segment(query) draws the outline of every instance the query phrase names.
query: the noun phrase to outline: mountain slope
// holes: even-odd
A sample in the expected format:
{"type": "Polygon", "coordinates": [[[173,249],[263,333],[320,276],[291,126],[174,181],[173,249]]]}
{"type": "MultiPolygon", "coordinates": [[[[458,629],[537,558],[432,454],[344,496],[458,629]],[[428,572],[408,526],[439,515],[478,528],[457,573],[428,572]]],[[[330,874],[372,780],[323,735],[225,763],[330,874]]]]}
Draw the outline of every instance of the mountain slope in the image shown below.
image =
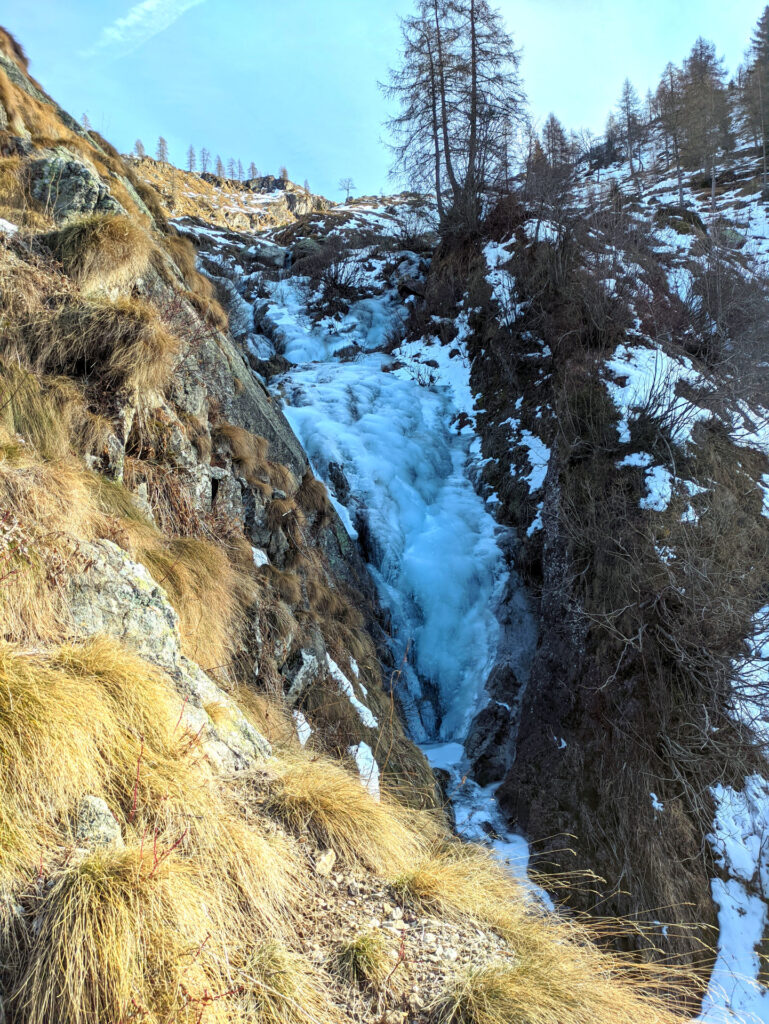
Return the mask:
{"type": "MultiPolygon", "coordinates": [[[[433,774],[404,728],[382,674],[401,675],[366,566],[276,400],[250,366],[281,362],[278,354],[254,349],[239,288],[200,275],[195,247],[168,224],[159,197],[105,141],[81,129],[28,76],[22,50],[0,30],[0,493],[0,622],[0,1011],[11,1022],[238,1021],[429,1021],[561,1018],[577,1022],[673,1022],[688,1004],[682,977],[632,967],[594,946],[595,929],[547,910],[486,848],[461,843],[448,828],[433,774]]],[[[376,282],[342,280],[343,300],[363,293],[369,328],[382,328],[376,282]]],[[[253,283],[278,276],[271,247],[250,239],[253,283]]],[[[371,218],[379,231],[399,218],[356,208],[348,222],[371,218]]],[[[244,242],[214,226],[204,229],[236,248],[244,242]]],[[[340,302],[334,273],[325,300],[340,302]]]]}

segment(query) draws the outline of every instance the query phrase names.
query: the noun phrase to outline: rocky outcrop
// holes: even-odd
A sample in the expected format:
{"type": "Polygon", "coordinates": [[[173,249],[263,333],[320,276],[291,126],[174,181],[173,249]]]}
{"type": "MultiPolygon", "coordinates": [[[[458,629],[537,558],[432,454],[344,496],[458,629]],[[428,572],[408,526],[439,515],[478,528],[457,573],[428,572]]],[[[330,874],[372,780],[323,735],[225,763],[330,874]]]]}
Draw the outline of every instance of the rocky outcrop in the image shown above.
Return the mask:
{"type": "Polygon", "coordinates": [[[117,638],[147,661],[161,669],[169,676],[183,701],[182,722],[193,736],[199,735],[202,748],[211,761],[223,770],[241,769],[252,765],[270,753],[270,745],[247,720],[238,707],[197,665],[182,654],[178,617],[161,586],[152,578],[144,566],[132,561],[122,549],[107,539],[91,544],[83,553],[89,567],[80,575],[72,577],[70,585],[70,610],[76,637],[86,637],[104,634],[117,638]],[[206,708],[217,708],[216,723],[212,720],[206,708]]]}
{"type": "Polygon", "coordinates": [[[333,204],[286,179],[269,176],[256,177],[243,181],[206,172],[200,173],[185,171],[163,162],[146,157],[132,162],[137,174],[158,192],[169,216],[174,218],[197,217],[206,223],[232,231],[251,232],[265,228],[289,225],[308,214],[329,209],[333,204]]]}
{"type": "Polygon", "coordinates": [[[50,156],[43,157],[30,163],[28,170],[31,194],[59,223],[69,219],[94,213],[125,214],[124,207],[111,195],[107,185],[94,170],[65,150],[60,150],[50,156]]]}

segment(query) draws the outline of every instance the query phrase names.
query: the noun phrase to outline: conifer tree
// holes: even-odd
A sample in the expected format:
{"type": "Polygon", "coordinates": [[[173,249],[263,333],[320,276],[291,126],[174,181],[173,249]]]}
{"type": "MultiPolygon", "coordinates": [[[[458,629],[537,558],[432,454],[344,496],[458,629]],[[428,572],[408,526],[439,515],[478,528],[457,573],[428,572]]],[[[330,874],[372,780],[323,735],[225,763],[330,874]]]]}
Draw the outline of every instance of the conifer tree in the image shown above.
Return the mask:
{"type": "Polygon", "coordinates": [[[194,147],[191,144],[187,153],[187,168],[190,173],[194,172],[196,170],[197,162],[196,155],[194,147]]]}
{"type": "Polygon", "coordinates": [[[487,0],[417,0],[416,12],[401,22],[402,46],[399,65],[391,70],[388,81],[382,88],[387,96],[398,101],[401,111],[387,122],[393,139],[394,171],[403,175],[414,188],[430,186],[434,189],[442,222],[450,212],[457,222],[473,231],[479,219],[484,195],[508,178],[508,150],[522,119],[524,99],[518,72],[519,56],[498,12],[487,0]]]}
{"type": "Polygon", "coordinates": [[[684,117],[682,72],[669,62],[664,72],[657,90],[657,101],[661,127],[669,142],[676,170],[679,198],[679,206],[683,209],[684,203],[681,156],[684,117]]]}
{"type": "Polygon", "coordinates": [[[542,148],[546,159],[550,167],[554,169],[567,165],[570,161],[570,149],[563,126],[556,116],[551,112],[545,123],[542,134],[542,148]]]}
{"type": "Polygon", "coordinates": [[[237,166],[237,174],[238,180],[243,181],[244,177],[243,165],[240,159],[238,159],[237,166]]]}
{"type": "Polygon", "coordinates": [[[289,178],[288,171],[285,165],[279,169],[279,178],[287,181],[289,178]]]}
{"type": "Polygon", "coordinates": [[[216,175],[221,178],[226,177],[226,173],[224,164],[221,157],[217,154],[215,168],[216,166],[216,175]]]}
{"type": "Polygon", "coordinates": [[[716,57],[715,45],[699,37],[685,63],[683,71],[683,121],[684,127],[682,151],[682,159],[685,165],[692,168],[702,168],[711,178],[712,202],[715,203],[715,180],[720,157],[731,149],[732,142],[726,79],[723,61],[716,57]]]}
{"type": "Polygon", "coordinates": [[[612,163],[619,159],[620,155],[621,131],[614,113],[610,113],[608,117],[604,134],[605,144],[605,156],[608,164],[612,163]]]}
{"type": "Polygon", "coordinates": [[[203,147],[200,154],[200,165],[202,173],[207,173],[211,163],[211,155],[207,148],[203,147]]]}
{"type": "Polygon", "coordinates": [[[165,138],[161,136],[158,140],[156,151],[156,159],[160,162],[168,163],[169,159],[169,155],[168,144],[165,138]]]}
{"type": "Polygon", "coordinates": [[[248,170],[248,174],[250,179],[254,179],[258,177],[259,173],[254,161],[251,161],[248,170]]]}
{"type": "Polygon", "coordinates": [[[146,150],[144,145],[141,139],[136,139],[134,146],[134,150],[135,156],[139,159],[143,159],[146,155],[146,150]]]}
{"type": "Polygon", "coordinates": [[[81,117],[81,124],[84,130],[88,132],[92,131],[92,126],[89,118],[87,113],[83,113],[81,117]]]}
{"type": "Polygon", "coordinates": [[[626,154],[630,167],[631,176],[636,177],[634,161],[634,151],[637,144],[639,135],[640,103],[637,92],[630,80],[626,79],[623,85],[617,109],[619,123],[621,130],[626,154]]]}
{"type": "Polygon", "coordinates": [[[747,65],[741,69],[737,80],[739,112],[743,127],[752,134],[756,145],[761,145],[764,190],[769,186],[768,160],[769,142],[769,6],[767,6],[760,17],[752,36],[747,58],[747,65]]]}
{"type": "Polygon", "coordinates": [[[234,158],[230,157],[227,163],[227,177],[232,180],[236,178],[236,166],[234,158]]]}

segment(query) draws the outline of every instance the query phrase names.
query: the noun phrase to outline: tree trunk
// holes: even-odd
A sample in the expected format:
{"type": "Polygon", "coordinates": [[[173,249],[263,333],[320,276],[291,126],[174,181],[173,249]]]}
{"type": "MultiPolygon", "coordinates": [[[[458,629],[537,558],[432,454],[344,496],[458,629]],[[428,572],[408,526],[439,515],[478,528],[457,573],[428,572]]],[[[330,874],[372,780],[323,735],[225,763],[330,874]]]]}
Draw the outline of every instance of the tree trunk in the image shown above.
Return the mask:
{"type": "Polygon", "coordinates": [[[683,192],[682,175],[677,134],[672,135],[677,177],[679,200],[679,204],[682,210],[684,209],[684,201],[683,192]]]}
{"type": "Polygon", "coordinates": [[[474,227],[478,220],[478,194],[479,190],[478,173],[478,49],[476,11],[476,0],[470,0],[469,8],[470,24],[470,41],[471,45],[470,56],[471,86],[470,100],[468,162],[464,193],[465,213],[469,224],[474,227]]]}
{"type": "Polygon", "coordinates": [[[445,220],[445,211],[442,194],[441,163],[441,155],[439,135],[437,86],[434,56],[428,39],[427,48],[430,72],[431,109],[434,158],[434,165],[435,187],[438,215],[441,222],[445,220]]]}
{"type": "Polygon", "coordinates": [[[446,93],[445,66],[439,12],[438,0],[433,0],[433,6],[436,34],[436,41],[438,49],[438,73],[444,153],[444,161],[449,181],[456,201],[460,193],[460,187],[454,171],[450,145],[446,93]]]}

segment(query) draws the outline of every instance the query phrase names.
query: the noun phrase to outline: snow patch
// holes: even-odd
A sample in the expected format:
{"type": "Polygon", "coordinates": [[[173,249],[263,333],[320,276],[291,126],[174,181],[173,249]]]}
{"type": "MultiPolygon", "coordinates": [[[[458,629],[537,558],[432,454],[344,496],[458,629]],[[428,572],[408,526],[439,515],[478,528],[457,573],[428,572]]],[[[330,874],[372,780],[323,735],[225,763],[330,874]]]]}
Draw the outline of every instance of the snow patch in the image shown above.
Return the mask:
{"type": "Polygon", "coordinates": [[[306,718],[300,710],[296,709],[292,713],[299,742],[303,748],[312,736],[313,731],[306,718]]]}
{"type": "Polygon", "coordinates": [[[358,744],[350,747],[348,751],[355,760],[362,783],[374,800],[380,801],[380,770],[369,745],[363,741],[358,744]]]}
{"type": "Polygon", "coordinates": [[[337,684],[341,693],[345,695],[357,712],[363,725],[373,729],[378,728],[378,721],[368,707],[357,698],[352,684],[347,678],[333,659],[327,653],[326,660],[329,673],[337,684]]]}

